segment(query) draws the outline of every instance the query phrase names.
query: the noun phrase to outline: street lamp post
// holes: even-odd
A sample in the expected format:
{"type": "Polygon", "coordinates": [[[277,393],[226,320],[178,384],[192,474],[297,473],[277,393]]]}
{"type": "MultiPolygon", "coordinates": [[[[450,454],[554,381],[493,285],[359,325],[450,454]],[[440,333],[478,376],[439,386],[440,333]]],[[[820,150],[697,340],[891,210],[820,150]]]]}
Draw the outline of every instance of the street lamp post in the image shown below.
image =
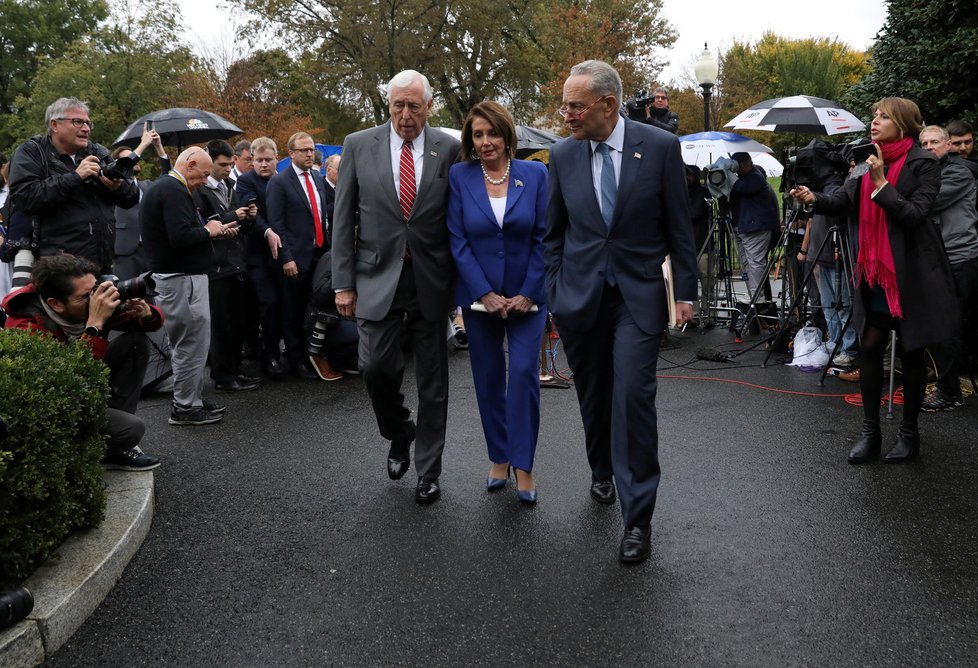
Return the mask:
{"type": "Polygon", "coordinates": [[[703,90],[704,110],[704,132],[711,131],[710,118],[710,101],[712,88],[716,83],[719,71],[719,67],[716,61],[709,52],[707,44],[704,42],[704,50],[695,66],[695,75],[698,83],[703,90]]]}

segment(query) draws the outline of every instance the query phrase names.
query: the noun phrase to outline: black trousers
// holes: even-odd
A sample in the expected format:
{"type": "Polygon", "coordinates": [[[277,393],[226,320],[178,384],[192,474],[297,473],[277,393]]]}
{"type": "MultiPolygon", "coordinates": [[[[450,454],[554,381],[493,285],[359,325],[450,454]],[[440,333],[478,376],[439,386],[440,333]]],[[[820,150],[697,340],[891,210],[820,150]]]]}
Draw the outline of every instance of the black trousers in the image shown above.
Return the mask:
{"type": "Polygon", "coordinates": [[[106,450],[110,453],[122,452],[138,445],[145,431],[145,426],[142,420],[134,414],[138,405],[149,359],[149,340],[144,332],[125,332],[117,335],[110,341],[104,361],[110,369],[109,385],[110,393],[105,422],[101,430],[107,437],[106,450]]]}
{"type": "Polygon", "coordinates": [[[244,275],[239,273],[218,278],[209,277],[209,294],[211,317],[211,338],[210,355],[213,379],[219,383],[229,383],[239,374],[245,330],[245,313],[247,297],[247,288],[244,275]]]}
{"type": "Polygon", "coordinates": [[[262,361],[278,360],[282,335],[281,297],[281,268],[265,265],[248,265],[248,275],[255,290],[259,305],[259,315],[262,337],[262,361]]]}

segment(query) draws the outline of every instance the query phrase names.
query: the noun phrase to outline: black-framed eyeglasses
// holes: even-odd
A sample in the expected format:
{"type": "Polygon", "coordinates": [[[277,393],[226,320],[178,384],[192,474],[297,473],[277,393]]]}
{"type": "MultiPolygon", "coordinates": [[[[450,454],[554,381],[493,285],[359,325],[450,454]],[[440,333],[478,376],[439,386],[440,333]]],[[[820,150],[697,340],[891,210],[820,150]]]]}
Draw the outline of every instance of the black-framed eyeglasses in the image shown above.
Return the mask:
{"type": "Polygon", "coordinates": [[[563,105],[556,111],[566,120],[578,120],[596,104],[607,96],[601,96],[585,107],[581,107],[578,105],[563,105]]]}
{"type": "Polygon", "coordinates": [[[54,120],[61,121],[70,121],[73,126],[77,128],[81,128],[83,126],[88,126],[89,130],[94,130],[94,124],[91,120],[87,119],[77,118],[71,118],[59,117],[54,120]]]}
{"type": "Polygon", "coordinates": [[[311,154],[313,153],[318,149],[314,148],[294,148],[290,151],[305,154],[311,154]]]}
{"type": "Polygon", "coordinates": [[[652,98],[655,100],[668,100],[668,97],[666,96],[661,95],[657,95],[652,98]]]}

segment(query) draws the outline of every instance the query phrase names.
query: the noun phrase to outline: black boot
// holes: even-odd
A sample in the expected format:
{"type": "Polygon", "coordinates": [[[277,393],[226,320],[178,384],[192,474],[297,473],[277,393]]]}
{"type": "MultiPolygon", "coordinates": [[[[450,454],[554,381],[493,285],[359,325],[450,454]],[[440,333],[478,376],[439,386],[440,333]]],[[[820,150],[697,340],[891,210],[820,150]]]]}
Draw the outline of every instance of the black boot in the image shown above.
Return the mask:
{"type": "Polygon", "coordinates": [[[867,462],[879,456],[881,448],[881,443],[882,439],[879,423],[869,420],[864,420],[861,435],[849,453],[847,461],[851,464],[859,464],[867,462]]]}
{"type": "Polygon", "coordinates": [[[919,451],[920,445],[919,433],[916,427],[911,427],[901,424],[896,437],[896,441],[894,446],[883,458],[884,463],[901,463],[906,462],[916,457],[919,451]]]}

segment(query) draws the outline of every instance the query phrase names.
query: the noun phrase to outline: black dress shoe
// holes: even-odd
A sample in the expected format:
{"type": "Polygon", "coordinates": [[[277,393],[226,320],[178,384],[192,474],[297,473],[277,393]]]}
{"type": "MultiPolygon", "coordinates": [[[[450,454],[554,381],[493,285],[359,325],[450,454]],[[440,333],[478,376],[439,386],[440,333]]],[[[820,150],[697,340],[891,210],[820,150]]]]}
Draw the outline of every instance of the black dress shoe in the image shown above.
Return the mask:
{"type": "Polygon", "coordinates": [[[319,375],[303,361],[293,366],[293,371],[295,375],[301,378],[309,380],[319,380],[319,375]]]}
{"type": "Polygon", "coordinates": [[[260,385],[256,382],[252,383],[244,383],[236,378],[228,382],[215,384],[215,390],[223,392],[237,392],[248,391],[257,389],[260,385]]]}
{"type": "Polygon", "coordinates": [[[250,384],[260,384],[262,378],[257,376],[251,376],[243,374],[236,375],[236,379],[239,383],[247,385],[250,384]]]}
{"type": "Polygon", "coordinates": [[[862,432],[859,438],[848,454],[848,462],[851,464],[860,464],[873,460],[879,456],[881,448],[881,433],[879,423],[866,420],[864,420],[862,432]]]}
{"type": "Polygon", "coordinates": [[[641,527],[637,526],[626,527],[620,546],[619,555],[620,562],[625,563],[637,563],[643,561],[650,555],[651,549],[651,531],[650,526],[641,527]]]}
{"type": "Polygon", "coordinates": [[[415,494],[416,501],[423,504],[434,503],[440,496],[440,488],[437,478],[425,478],[423,477],[418,479],[418,482],[415,494]]]}
{"type": "Polygon", "coordinates": [[[919,452],[920,444],[919,433],[916,429],[912,429],[901,426],[897,433],[895,446],[883,457],[884,463],[904,463],[916,457],[919,452]]]}
{"type": "Polygon", "coordinates": [[[616,498],[616,491],[614,483],[610,478],[605,480],[593,481],[590,489],[590,493],[593,499],[598,502],[604,504],[611,504],[615,502],[616,498]]]}
{"type": "Polygon", "coordinates": [[[415,423],[411,422],[407,433],[403,436],[392,440],[388,456],[387,465],[389,477],[393,480],[398,480],[404,476],[410,466],[410,445],[414,441],[416,433],[415,423]]]}
{"type": "Polygon", "coordinates": [[[274,380],[281,380],[285,375],[285,370],[279,360],[273,359],[269,360],[266,360],[263,365],[263,369],[268,376],[274,380]]]}

